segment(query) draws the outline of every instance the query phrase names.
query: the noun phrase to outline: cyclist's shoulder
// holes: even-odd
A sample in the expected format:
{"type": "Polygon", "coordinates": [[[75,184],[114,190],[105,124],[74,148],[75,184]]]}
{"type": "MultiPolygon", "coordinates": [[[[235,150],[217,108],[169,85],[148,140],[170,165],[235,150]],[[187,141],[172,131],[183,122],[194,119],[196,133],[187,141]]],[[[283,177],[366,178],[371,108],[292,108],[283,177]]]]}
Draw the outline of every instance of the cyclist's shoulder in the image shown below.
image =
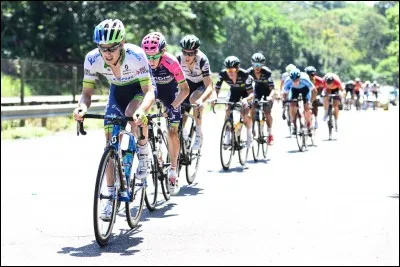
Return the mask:
{"type": "Polygon", "coordinates": [[[140,47],[134,44],[129,43],[125,43],[127,44],[124,44],[124,49],[126,53],[127,58],[131,59],[132,58],[137,59],[135,60],[141,61],[145,59],[146,58],[144,50],[140,47]]]}
{"type": "Polygon", "coordinates": [[[239,68],[238,73],[239,75],[248,76],[249,74],[246,69],[242,68],[239,68]]]}
{"type": "Polygon", "coordinates": [[[311,83],[311,81],[308,74],[304,72],[300,72],[300,79],[303,80],[310,81],[311,83]]]}
{"type": "Polygon", "coordinates": [[[102,58],[100,53],[98,49],[99,48],[95,48],[87,53],[85,57],[85,63],[89,63],[91,67],[92,66],[97,63],[102,61],[102,58]]]}
{"type": "Polygon", "coordinates": [[[262,71],[266,73],[271,74],[272,73],[271,69],[266,66],[262,66],[262,71]]]}
{"type": "Polygon", "coordinates": [[[162,59],[162,62],[163,64],[172,65],[175,63],[178,63],[178,59],[172,54],[168,52],[164,52],[162,59]]]}
{"type": "Polygon", "coordinates": [[[208,61],[208,58],[205,53],[200,50],[198,50],[196,55],[197,59],[202,59],[206,61],[208,61]]]}

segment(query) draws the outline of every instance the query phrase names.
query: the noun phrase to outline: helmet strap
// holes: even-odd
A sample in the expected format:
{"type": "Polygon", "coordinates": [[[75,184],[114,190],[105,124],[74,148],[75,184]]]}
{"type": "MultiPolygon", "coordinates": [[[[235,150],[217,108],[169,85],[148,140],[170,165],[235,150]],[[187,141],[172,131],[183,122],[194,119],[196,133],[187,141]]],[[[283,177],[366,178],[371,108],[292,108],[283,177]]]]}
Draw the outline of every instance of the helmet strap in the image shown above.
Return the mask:
{"type": "Polygon", "coordinates": [[[120,60],[122,56],[122,48],[120,51],[120,54],[117,60],[113,65],[116,66],[117,64],[120,60]]]}

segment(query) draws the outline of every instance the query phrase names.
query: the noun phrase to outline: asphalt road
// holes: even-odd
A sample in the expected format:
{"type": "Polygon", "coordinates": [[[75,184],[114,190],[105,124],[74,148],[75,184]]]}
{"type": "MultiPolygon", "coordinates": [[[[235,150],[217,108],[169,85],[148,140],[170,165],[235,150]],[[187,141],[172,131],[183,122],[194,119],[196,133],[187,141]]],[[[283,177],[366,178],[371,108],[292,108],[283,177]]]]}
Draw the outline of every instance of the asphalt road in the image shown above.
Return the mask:
{"type": "Polygon", "coordinates": [[[54,136],[31,140],[1,141],[1,265],[395,265],[399,264],[399,109],[392,106],[390,111],[342,111],[339,123],[339,132],[334,134],[334,140],[328,141],[327,125],[320,120],[320,128],[317,134],[317,147],[310,147],[306,152],[299,152],[294,138],[288,138],[288,130],[281,116],[281,105],[274,105],[274,123],[275,144],[270,148],[267,159],[256,163],[250,158],[247,168],[241,168],[236,154],[228,172],[222,170],[219,157],[219,139],[223,121],[223,113],[205,115],[203,155],[199,172],[194,184],[189,187],[183,179],[181,193],[165,203],[160,193],[158,210],[151,213],[145,208],[138,229],[130,230],[123,215],[119,216],[113,231],[114,237],[105,248],[100,248],[95,241],[92,220],[93,193],[98,164],[103,150],[103,131],[89,131],[87,135],[78,137],[72,132],[58,134],[54,136]]]}

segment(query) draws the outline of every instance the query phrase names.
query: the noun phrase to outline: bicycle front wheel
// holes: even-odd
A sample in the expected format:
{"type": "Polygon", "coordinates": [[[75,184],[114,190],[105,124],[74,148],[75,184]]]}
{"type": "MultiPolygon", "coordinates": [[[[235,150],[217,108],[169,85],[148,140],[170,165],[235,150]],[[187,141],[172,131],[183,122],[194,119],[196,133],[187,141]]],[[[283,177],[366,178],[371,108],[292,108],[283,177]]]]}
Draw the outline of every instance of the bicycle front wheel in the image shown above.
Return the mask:
{"type": "Polygon", "coordinates": [[[268,148],[269,146],[268,141],[269,135],[267,127],[267,125],[266,121],[262,121],[262,122],[260,125],[260,132],[259,134],[262,139],[262,146],[263,156],[266,160],[267,156],[268,148]]]}
{"type": "Polygon", "coordinates": [[[247,147],[247,136],[245,139],[245,137],[247,134],[247,128],[243,125],[242,124],[240,135],[237,139],[237,145],[238,151],[239,161],[242,166],[246,164],[247,160],[248,153],[249,149],[247,147]]]}
{"type": "Polygon", "coordinates": [[[117,189],[114,196],[108,194],[107,179],[107,168],[109,173],[114,173],[114,182],[116,178],[117,168],[117,164],[115,160],[115,151],[113,147],[107,147],[104,152],[101,159],[98,170],[95,187],[94,196],[93,217],[95,237],[98,244],[102,247],[107,244],[112,232],[113,227],[115,220],[117,209],[117,200],[116,196],[118,195],[117,189]],[[108,201],[112,202],[111,218],[109,219],[100,218],[100,214],[104,209],[108,201]]]}
{"type": "Polygon", "coordinates": [[[232,130],[233,128],[232,121],[230,120],[226,120],[223,126],[221,134],[220,143],[220,157],[222,166],[224,170],[228,170],[231,162],[234,151],[234,138],[235,138],[232,130]]]}
{"type": "MultiPolygon", "coordinates": [[[[189,158],[188,159],[188,163],[186,166],[186,179],[188,183],[188,184],[192,184],[194,181],[197,174],[198,169],[201,155],[201,148],[198,150],[193,150],[190,146],[190,151],[186,151],[189,158]]],[[[195,129],[194,129],[190,131],[192,133],[191,140],[191,144],[194,143],[195,131],[195,129]]]]}
{"type": "Polygon", "coordinates": [[[147,181],[145,193],[145,202],[147,207],[150,211],[154,211],[156,208],[157,203],[158,185],[158,161],[156,155],[152,152],[156,151],[151,142],[148,142],[150,146],[151,152],[152,150],[151,165],[151,171],[149,176],[148,176],[146,181],[147,181]]]}
{"type": "Polygon", "coordinates": [[[162,168],[159,168],[158,178],[160,182],[161,187],[164,198],[167,202],[170,198],[170,193],[168,187],[168,171],[170,168],[171,163],[168,151],[168,137],[167,139],[168,133],[165,131],[161,131],[160,128],[157,132],[157,134],[160,146],[158,149],[160,149],[162,161],[162,168]]]}
{"type": "Polygon", "coordinates": [[[143,210],[145,194],[146,194],[146,180],[141,180],[136,178],[136,174],[133,174],[133,176],[130,180],[129,187],[130,201],[125,203],[126,214],[127,222],[131,229],[137,226],[141,215],[143,210]]]}
{"type": "Polygon", "coordinates": [[[253,158],[256,163],[259,159],[259,156],[261,148],[261,142],[262,142],[260,134],[260,122],[259,120],[255,120],[253,124],[253,129],[254,137],[253,135],[255,142],[252,147],[253,158]]]}

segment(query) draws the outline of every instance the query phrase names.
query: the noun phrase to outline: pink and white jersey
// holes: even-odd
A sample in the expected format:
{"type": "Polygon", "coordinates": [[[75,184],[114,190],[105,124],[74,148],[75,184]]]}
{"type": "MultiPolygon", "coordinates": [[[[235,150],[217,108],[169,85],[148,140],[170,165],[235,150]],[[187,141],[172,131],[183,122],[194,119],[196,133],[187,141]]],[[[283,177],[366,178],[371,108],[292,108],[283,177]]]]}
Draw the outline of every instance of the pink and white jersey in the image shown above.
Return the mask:
{"type": "Polygon", "coordinates": [[[153,76],[157,85],[157,88],[167,86],[175,87],[176,88],[178,84],[187,81],[181,67],[178,62],[175,56],[167,52],[166,51],[162,57],[161,56],[161,61],[159,65],[156,69],[153,69],[153,76]]]}

